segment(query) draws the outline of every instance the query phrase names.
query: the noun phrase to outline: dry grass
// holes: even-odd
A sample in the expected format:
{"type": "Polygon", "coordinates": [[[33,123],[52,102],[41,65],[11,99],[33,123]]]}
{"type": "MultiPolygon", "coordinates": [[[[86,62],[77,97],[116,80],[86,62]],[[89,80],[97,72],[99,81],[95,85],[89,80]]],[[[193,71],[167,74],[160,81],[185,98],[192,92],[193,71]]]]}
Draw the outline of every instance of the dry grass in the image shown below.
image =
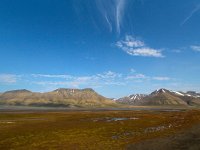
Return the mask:
{"type": "Polygon", "coordinates": [[[187,129],[200,122],[200,111],[194,110],[186,110],[188,111],[171,112],[149,111],[99,111],[55,112],[46,112],[30,113],[24,112],[18,113],[0,113],[0,149],[27,149],[86,149],[88,150],[93,149],[125,149],[129,144],[142,141],[146,139],[152,139],[158,137],[162,137],[176,133],[182,130],[187,129]],[[112,118],[125,118],[128,120],[112,120],[112,118]]]}

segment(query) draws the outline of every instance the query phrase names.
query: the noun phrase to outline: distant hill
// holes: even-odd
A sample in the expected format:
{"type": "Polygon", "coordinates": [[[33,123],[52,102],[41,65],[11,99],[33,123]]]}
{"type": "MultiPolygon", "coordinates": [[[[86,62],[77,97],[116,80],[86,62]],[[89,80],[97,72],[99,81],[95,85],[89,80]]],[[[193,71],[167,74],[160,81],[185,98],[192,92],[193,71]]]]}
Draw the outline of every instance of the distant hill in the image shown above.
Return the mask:
{"type": "Polygon", "coordinates": [[[199,105],[200,107],[200,93],[198,93],[193,91],[185,92],[187,93],[182,92],[172,91],[165,89],[161,89],[157,90],[148,95],[142,94],[136,94],[121,98],[115,101],[118,103],[131,105],[140,106],[167,106],[165,105],[172,106],[190,106],[199,105]]]}
{"type": "Polygon", "coordinates": [[[84,107],[114,107],[119,105],[115,103],[115,102],[102,96],[97,93],[92,89],[67,89],[61,88],[63,89],[58,89],[50,92],[42,93],[33,92],[26,90],[25,89],[21,90],[8,91],[0,95],[0,104],[3,105],[10,105],[35,106],[39,106],[64,107],[84,107]]]}

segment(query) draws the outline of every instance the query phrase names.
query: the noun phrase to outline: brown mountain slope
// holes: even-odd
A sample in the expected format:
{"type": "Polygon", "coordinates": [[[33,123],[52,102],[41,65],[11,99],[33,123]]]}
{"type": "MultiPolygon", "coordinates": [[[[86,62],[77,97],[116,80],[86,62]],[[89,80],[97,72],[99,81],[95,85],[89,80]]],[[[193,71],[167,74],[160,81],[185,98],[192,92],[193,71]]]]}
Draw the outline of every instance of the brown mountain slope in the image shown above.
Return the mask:
{"type": "Polygon", "coordinates": [[[107,107],[118,106],[115,102],[100,95],[93,90],[91,89],[81,89],[83,90],[77,89],[58,89],[51,92],[43,93],[39,93],[31,92],[27,90],[20,90],[10,91],[6,92],[1,95],[0,96],[0,104],[13,105],[37,106],[53,106],[82,107],[107,107]]]}

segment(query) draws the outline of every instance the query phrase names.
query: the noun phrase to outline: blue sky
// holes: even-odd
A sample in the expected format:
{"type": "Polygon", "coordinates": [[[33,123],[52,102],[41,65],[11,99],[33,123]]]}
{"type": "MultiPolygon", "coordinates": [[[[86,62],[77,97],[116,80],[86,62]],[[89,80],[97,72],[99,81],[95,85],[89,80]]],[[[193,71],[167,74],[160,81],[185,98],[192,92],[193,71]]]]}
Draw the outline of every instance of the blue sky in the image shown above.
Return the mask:
{"type": "Polygon", "coordinates": [[[27,89],[40,92],[49,91],[59,88],[93,88],[102,95],[109,97],[119,97],[134,93],[148,93],[159,88],[167,88],[173,90],[193,90],[200,91],[200,32],[199,28],[200,24],[200,0],[104,0],[20,0],[16,1],[12,0],[0,0],[0,92],[16,89],[27,89]]]}

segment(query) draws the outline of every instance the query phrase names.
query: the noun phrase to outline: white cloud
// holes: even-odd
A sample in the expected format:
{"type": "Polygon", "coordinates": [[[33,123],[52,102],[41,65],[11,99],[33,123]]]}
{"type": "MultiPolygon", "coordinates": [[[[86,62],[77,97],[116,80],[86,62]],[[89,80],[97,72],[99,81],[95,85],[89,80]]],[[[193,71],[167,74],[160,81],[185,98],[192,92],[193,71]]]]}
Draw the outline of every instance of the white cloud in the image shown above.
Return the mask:
{"type": "Polygon", "coordinates": [[[103,83],[106,85],[110,85],[123,86],[127,84],[124,82],[119,82],[115,81],[117,82],[107,82],[103,83]]]}
{"type": "Polygon", "coordinates": [[[39,74],[34,74],[30,75],[37,79],[38,80],[31,83],[34,84],[45,86],[49,86],[47,85],[54,86],[65,86],[69,87],[80,88],[81,86],[88,87],[101,87],[107,85],[122,85],[118,79],[121,78],[122,75],[118,73],[110,71],[108,71],[103,73],[89,76],[81,76],[63,75],[57,75],[39,74]],[[57,81],[53,80],[53,78],[58,78],[61,80],[56,79],[56,80],[57,81]],[[41,79],[44,80],[45,80],[45,81],[41,81],[41,79]],[[51,81],[46,81],[47,79],[51,81]]]}
{"type": "Polygon", "coordinates": [[[171,79],[168,77],[153,77],[154,80],[163,81],[167,81],[171,79]]]}
{"type": "Polygon", "coordinates": [[[146,75],[142,74],[135,74],[137,75],[127,76],[125,79],[129,80],[132,79],[144,79],[148,78],[146,75]]]}
{"type": "Polygon", "coordinates": [[[120,48],[124,49],[125,48],[136,48],[145,46],[144,42],[136,39],[129,35],[128,34],[125,38],[125,40],[121,40],[116,43],[116,45],[120,48]]]}
{"type": "Polygon", "coordinates": [[[171,80],[171,78],[163,76],[151,76],[144,74],[136,72],[134,69],[131,69],[131,74],[129,70],[129,72],[125,74],[120,73],[111,71],[107,71],[102,73],[89,75],[85,76],[64,75],[44,74],[32,74],[20,75],[4,74],[0,74],[0,85],[8,84],[12,84],[14,83],[17,85],[23,85],[32,87],[33,86],[38,88],[39,89],[45,89],[68,88],[95,88],[93,89],[100,88],[112,88],[114,87],[121,88],[124,86],[131,86],[135,85],[144,84],[154,83],[158,81],[166,83],[171,80]]]}
{"type": "MultiPolygon", "coordinates": [[[[93,79],[91,75],[91,77],[87,76],[89,77],[85,76],[77,77],[74,76],[74,77],[69,78],[71,79],[67,78],[62,78],[61,76],[60,80],[56,81],[52,80],[52,79],[48,81],[40,81],[42,80],[32,82],[32,84],[42,85],[43,86],[65,86],[70,87],[77,88],[82,85],[90,84],[90,83],[93,79]]],[[[45,78],[49,78],[49,76],[42,76],[45,80],[45,78]]],[[[41,77],[40,75],[39,77],[41,77]]],[[[53,76],[52,78],[54,78],[53,76]]]]}
{"type": "Polygon", "coordinates": [[[136,75],[131,75],[126,77],[125,79],[128,80],[139,80],[137,79],[144,80],[151,80],[164,81],[168,81],[172,79],[168,77],[158,77],[160,76],[152,77],[142,74],[134,74],[136,75]]]}
{"type": "Polygon", "coordinates": [[[135,56],[139,56],[154,57],[164,57],[161,52],[161,51],[146,47],[141,48],[133,49],[128,49],[126,52],[131,55],[135,56]]]}
{"type": "Polygon", "coordinates": [[[65,80],[75,81],[86,82],[97,80],[110,79],[108,80],[119,78],[123,75],[122,74],[110,71],[106,71],[108,72],[104,72],[99,74],[88,76],[77,76],[67,75],[63,75],[47,74],[31,74],[32,77],[37,78],[57,78],[65,80]]]}
{"type": "Polygon", "coordinates": [[[135,69],[131,68],[130,71],[131,73],[135,73],[137,71],[135,69]]]}
{"type": "Polygon", "coordinates": [[[95,79],[95,76],[85,76],[81,77],[76,77],[75,80],[78,81],[83,82],[87,82],[95,79]]]}
{"type": "Polygon", "coordinates": [[[195,51],[199,51],[200,53],[200,46],[194,45],[190,46],[191,49],[195,51]]]}
{"type": "Polygon", "coordinates": [[[136,39],[129,35],[127,35],[125,39],[124,44],[125,44],[129,47],[133,47],[131,48],[136,47],[140,47],[145,46],[145,43],[142,41],[136,39]]]}
{"type": "Polygon", "coordinates": [[[10,84],[18,82],[17,81],[18,76],[13,74],[0,74],[0,83],[10,84]]]}
{"type": "Polygon", "coordinates": [[[67,85],[70,83],[68,82],[61,82],[60,80],[60,82],[46,81],[39,81],[37,82],[31,82],[34,84],[43,85],[47,86],[45,85],[67,85]]]}
{"type": "Polygon", "coordinates": [[[124,51],[128,54],[133,56],[137,56],[152,57],[164,57],[161,51],[159,50],[154,49],[146,46],[144,42],[133,37],[129,35],[128,34],[125,38],[125,40],[121,40],[116,43],[116,46],[124,51]]]}
{"type": "Polygon", "coordinates": [[[173,50],[172,51],[172,52],[177,53],[181,53],[183,51],[180,49],[175,49],[173,50]]]}
{"type": "Polygon", "coordinates": [[[68,75],[57,75],[53,74],[55,75],[51,74],[31,74],[32,76],[36,78],[40,77],[49,78],[58,78],[69,79],[74,78],[72,76],[68,75]]]}
{"type": "Polygon", "coordinates": [[[97,77],[99,77],[103,79],[113,79],[119,77],[121,77],[121,74],[110,71],[106,71],[108,72],[105,72],[101,74],[97,74],[97,77]]]}

